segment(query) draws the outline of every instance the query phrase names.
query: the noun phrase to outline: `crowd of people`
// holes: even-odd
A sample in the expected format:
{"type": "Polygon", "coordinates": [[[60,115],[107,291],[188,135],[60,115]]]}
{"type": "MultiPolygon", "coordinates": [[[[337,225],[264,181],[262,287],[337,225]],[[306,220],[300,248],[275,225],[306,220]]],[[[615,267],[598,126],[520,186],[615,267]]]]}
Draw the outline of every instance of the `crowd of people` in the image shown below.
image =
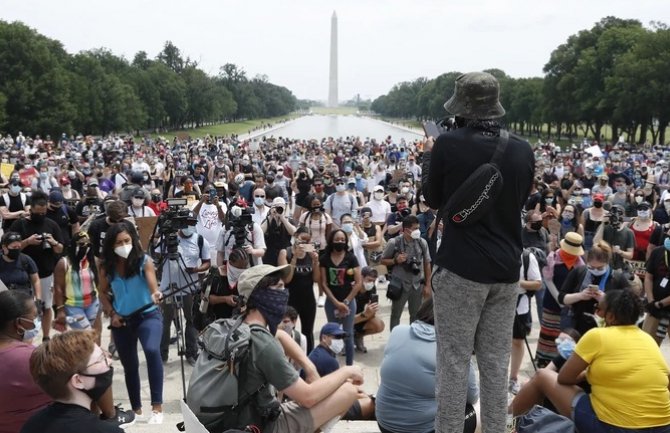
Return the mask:
{"type": "MultiPolygon", "coordinates": [[[[267,338],[289,334],[307,356],[304,382],[293,363],[279,369],[279,351],[257,368],[264,375],[274,359],[273,385],[293,404],[283,403],[286,425],[314,430],[338,419],[376,419],[382,432],[434,432],[438,400],[435,391],[436,379],[445,387],[453,374],[462,376],[466,431],[474,431],[472,414],[480,392],[472,348],[446,351],[434,335],[451,330],[460,337],[477,330],[468,323],[452,323],[437,315],[478,300],[470,276],[480,272],[455,232],[443,229],[421,182],[425,140],[412,141],[350,137],[308,140],[268,137],[242,140],[237,137],[207,137],[196,139],[61,137],[57,140],[19,135],[1,137],[0,213],[2,224],[0,279],[8,291],[0,293],[0,370],[16,379],[1,384],[0,432],[37,431],[38,426],[88,408],[114,432],[142,419],[151,424],[162,424],[163,378],[174,334],[183,335],[185,361],[194,366],[198,358],[198,334],[211,320],[232,317],[244,295],[250,302],[246,321],[269,328],[270,336],[257,337],[268,347],[267,338]],[[387,329],[391,330],[380,369],[381,384],[377,395],[360,394],[361,372],[355,365],[356,355],[366,353],[365,337],[387,329]],[[131,411],[116,406],[107,379],[111,380],[111,355],[122,362],[131,411]],[[463,271],[435,274],[436,248],[430,244],[433,233],[444,257],[461,255],[463,271]],[[161,231],[142,243],[138,221],[156,216],[160,222],[176,221],[172,234],[161,231]],[[151,398],[149,415],[142,410],[138,340],[145,358],[151,398]],[[379,294],[386,294],[392,307],[389,324],[379,318],[379,294]],[[473,288],[432,299],[437,283],[442,287],[473,288]],[[99,348],[105,323],[111,326],[110,354],[99,348]],[[163,260],[168,236],[180,258],[163,260]],[[329,322],[320,331],[315,329],[317,314],[329,322]],[[439,361],[453,358],[462,363],[455,369],[439,361]]],[[[667,366],[658,349],[670,324],[669,252],[670,248],[670,151],[657,147],[630,147],[622,143],[600,146],[595,141],[563,149],[552,143],[534,144],[535,169],[531,192],[519,191],[526,205],[516,221],[501,216],[500,227],[517,225],[525,252],[509,263],[495,263],[510,281],[495,289],[517,293],[514,320],[487,321],[487,327],[510,322],[511,365],[500,367],[496,359],[477,354],[478,371],[509,372],[510,414],[519,415],[541,402],[582,424],[598,420],[626,430],[670,425],[667,366]],[[533,319],[539,327],[538,345],[531,355],[540,371],[524,385],[519,373],[533,319]],[[648,396],[646,386],[659,402],[617,414],[617,405],[629,395],[648,396]],[[637,374],[626,383],[626,392],[610,386],[613,378],[634,363],[637,374]],[[616,356],[627,357],[625,366],[613,366],[616,356]],[[624,339],[631,344],[611,345],[611,339],[624,339]]]]}

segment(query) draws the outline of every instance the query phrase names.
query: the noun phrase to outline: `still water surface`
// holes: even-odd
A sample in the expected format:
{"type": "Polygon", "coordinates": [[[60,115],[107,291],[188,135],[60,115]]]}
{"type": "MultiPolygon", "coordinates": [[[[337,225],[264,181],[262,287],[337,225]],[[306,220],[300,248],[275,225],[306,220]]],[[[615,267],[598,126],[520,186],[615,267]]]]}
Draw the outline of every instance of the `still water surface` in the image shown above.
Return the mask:
{"type": "Polygon", "coordinates": [[[411,132],[370,118],[353,116],[319,115],[311,115],[299,118],[284,126],[266,134],[267,135],[279,136],[300,139],[320,139],[326,137],[338,137],[357,136],[363,139],[369,137],[381,140],[390,135],[396,143],[402,138],[409,142],[421,137],[420,134],[411,132]]]}

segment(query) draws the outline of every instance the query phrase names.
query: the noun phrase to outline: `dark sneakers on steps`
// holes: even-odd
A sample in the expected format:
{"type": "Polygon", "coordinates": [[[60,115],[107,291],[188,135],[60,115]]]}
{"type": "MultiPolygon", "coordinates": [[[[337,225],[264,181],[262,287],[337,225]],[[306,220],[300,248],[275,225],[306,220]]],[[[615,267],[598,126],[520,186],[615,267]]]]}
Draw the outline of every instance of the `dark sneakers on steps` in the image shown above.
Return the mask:
{"type": "Polygon", "coordinates": [[[132,411],[124,411],[119,404],[115,407],[116,415],[112,418],[106,418],[101,415],[101,419],[105,421],[113,424],[122,429],[132,426],[135,422],[135,413],[132,411]]]}

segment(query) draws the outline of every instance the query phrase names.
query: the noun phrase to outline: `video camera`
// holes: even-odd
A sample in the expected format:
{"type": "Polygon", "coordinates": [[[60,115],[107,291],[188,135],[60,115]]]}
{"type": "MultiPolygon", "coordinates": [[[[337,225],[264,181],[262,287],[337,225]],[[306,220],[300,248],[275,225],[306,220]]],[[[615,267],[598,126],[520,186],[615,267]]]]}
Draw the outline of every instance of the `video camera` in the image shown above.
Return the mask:
{"type": "Polygon", "coordinates": [[[244,207],[245,204],[240,205],[236,204],[231,207],[228,213],[228,228],[231,230],[235,240],[234,248],[241,248],[245,246],[247,238],[247,228],[253,231],[253,220],[254,208],[250,206],[244,207]]]}
{"type": "Polygon", "coordinates": [[[157,222],[158,232],[160,234],[175,234],[179,230],[191,226],[195,226],[197,222],[197,218],[191,216],[191,210],[185,207],[187,203],[187,199],[179,198],[171,198],[166,200],[167,206],[168,206],[161,214],[157,222]]]}

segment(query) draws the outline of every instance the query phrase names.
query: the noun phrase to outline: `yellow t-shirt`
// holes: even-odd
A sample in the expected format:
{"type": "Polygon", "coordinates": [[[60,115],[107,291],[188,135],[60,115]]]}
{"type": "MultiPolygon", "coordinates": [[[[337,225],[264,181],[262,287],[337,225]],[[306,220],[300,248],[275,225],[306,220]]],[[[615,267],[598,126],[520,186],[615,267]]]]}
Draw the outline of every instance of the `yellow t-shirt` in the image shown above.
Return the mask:
{"type": "Polygon", "coordinates": [[[576,345],[575,353],[589,364],[587,378],[592,387],[591,402],[595,413],[599,420],[623,428],[643,428],[670,425],[670,393],[668,389],[668,366],[653,338],[635,326],[613,326],[602,328],[595,328],[588,331],[576,345]]]}

